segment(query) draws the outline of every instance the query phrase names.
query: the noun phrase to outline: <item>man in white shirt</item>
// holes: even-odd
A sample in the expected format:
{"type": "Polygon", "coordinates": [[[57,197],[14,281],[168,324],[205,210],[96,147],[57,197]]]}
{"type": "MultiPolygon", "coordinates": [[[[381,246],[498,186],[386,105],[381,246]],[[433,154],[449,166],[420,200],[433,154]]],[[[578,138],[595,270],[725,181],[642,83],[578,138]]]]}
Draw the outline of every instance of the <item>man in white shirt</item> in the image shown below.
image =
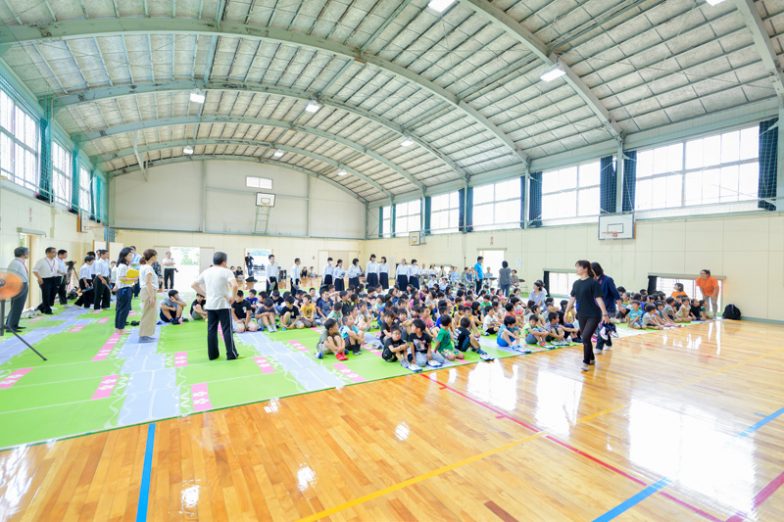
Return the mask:
{"type": "MultiPolygon", "coordinates": [[[[67,270],[66,263],[68,252],[61,248],[57,253],[57,272],[60,279],[58,283],[56,294],[59,299],[60,305],[67,305],[67,300],[66,290],[67,284],[67,270]]],[[[50,306],[54,304],[55,296],[54,291],[51,297],[50,306]]]]}
{"type": "Polygon", "coordinates": [[[206,296],[206,301],[203,306],[207,313],[208,356],[211,361],[220,357],[217,332],[219,322],[220,323],[226,348],[226,355],[229,360],[238,359],[238,354],[233,341],[232,332],[231,305],[235,300],[238,287],[237,281],[233,273],[227,267],[227,255],[223,252],[215,252],[212,266],[201,273],[198,278],[192,285],[197,294],[206,296]]]}
{"type": "Polygon", "coordinates": [[[93,273],[93,264],[95,260],[94,256],[88,254],[84,259],[84,261],[79,270],[79,285],[81,292],[81,294],[74,304],[77,306],[83,306],[88,309],[94,302],[93,273]]]}
{"type": "MultiPolygon", "coordinates": [[[[138,272],[141,267],[141,256],[136,250],[136,246],[129,246],[133,252],[133,256],[131,261],[130,268],[134,269],[138,272]]],[[[141,287],[137,276],[135,283],[134,283],[133,287],[133,297],[138,297],[141,289],[141,287]]]]}
{"type": "Polygon", "coordinates": [[[292,292],[299,288],[301,275],[300,258],[295,258],[294,263],[291,269],[290,278],[290,284],[292,292]]]}
{"type": "Polygon", "coordinates": [[[25,247],[17,247],[14,251],[14,258],[8,266],[8,272],[18,275],[22,281],[23,285],[19,294],[11,299],[9,314],[6,319],[6,328],[15,332],[25,327],[19,327],[19,321],[24,308],[28,292],[29,279],[27,267],[27,258],[30,251],[25,247]]]}
{"type": "Polygon", "coordinates": [[[368,289],[375,288],[379,286],[378,272],[379,272],[379,266],[376,262],[376,258],[375,254],[371,254],[366,269],[366,285],[368,289]]]}
{"type": "Polygon", "coordinates": [[[268,257],[268,263],[266,272],[267,274],[267,292],[269,293],[273,291],[278,289],[278,281],[280,269],[275,260],[275,256],[271,254],[268,257]]]}
{"type": "Polygon", "coordinates": [[[94,283],[94,310],[97,311],[110,308],[111,298],[110,282],[111,270],[108,251],[100,248],[97,252],[98,258],[94,265],[95,276],[94,283]]]}
{"type": "Polygon", "coordinates": [[[46,315],[53,315],[51,305],[54,299],[53,295],[56,291],[59,281],[59,277],[57,270],[56,250],[53,246],[45,249],[45,257],[39,260],[34,266],[33,273],[41,290],[42,298],[42,303],[36,308],[46,315]]]}

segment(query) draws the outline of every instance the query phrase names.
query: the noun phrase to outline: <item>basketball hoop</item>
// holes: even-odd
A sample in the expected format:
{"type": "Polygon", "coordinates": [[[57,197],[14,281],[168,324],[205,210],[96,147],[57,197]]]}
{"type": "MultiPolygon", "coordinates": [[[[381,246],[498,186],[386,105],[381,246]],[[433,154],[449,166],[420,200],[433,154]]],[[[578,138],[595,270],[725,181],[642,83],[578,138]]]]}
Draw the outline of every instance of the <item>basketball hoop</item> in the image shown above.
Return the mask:
{"type": "Polygon", "coordinates": [[[608,232],[608,235],[612,237],[612,239],[617,239],[619,234],[619,232],[608,232]]]}

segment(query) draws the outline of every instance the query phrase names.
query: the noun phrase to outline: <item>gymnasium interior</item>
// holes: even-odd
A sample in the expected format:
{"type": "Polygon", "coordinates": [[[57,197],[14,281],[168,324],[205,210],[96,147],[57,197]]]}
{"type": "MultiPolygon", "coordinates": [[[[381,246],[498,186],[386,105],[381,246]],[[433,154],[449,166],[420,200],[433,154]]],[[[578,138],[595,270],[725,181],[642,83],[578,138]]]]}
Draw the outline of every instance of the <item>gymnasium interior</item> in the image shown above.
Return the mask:
{"type": "Polygon", "coordinates": [[[782,521],[784,512],[784,131],[784,0],[1,0],[0,5],[0,457],[0,521],[510,521],[555,520],[782,521]],[[210,360],[207,340],[217,313],[206,274],[230,273],[229,323],[218,328],[220,357],[210,360]],[[387,352],[387,311],[402,335],[403,352],[387,352]],[[299,311],[318,302],[317,320],[286,313],[289,297],[299,311]],[[419,320],[439,347],[419,351],[419,320]],[[335,342],[358,343],[356,351],[328,351],[334,324],[335,342]],[[131,298],[124,313],[117,302],[147,284],[155,289],[131,298]],[[593,336],[585,319],[594,307],[602,318],[593,336]],[[208,288],[203,316],[194,306],[199,288],[208,288]],[[585,286],[612,294],[580,300],[585,286]],[[225,338],[232,339],[238,358],[227,357],[225,338]],[[246,301],[250,319],[231,316],[246,301]]]}

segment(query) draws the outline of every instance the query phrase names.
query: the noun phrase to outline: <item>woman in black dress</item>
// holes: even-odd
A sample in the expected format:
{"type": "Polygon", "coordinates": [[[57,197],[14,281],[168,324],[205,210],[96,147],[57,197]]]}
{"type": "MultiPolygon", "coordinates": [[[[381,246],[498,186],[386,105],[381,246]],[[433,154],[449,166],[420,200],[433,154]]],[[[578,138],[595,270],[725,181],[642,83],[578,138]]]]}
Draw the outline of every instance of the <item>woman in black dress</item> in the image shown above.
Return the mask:
{"type": "Polygon", "coordinates": [[[610,319],[605,307],[599,282],[594,279],[595,275],[588,260],[578,260],[575,265],[577,274],[579,278],[574,284],[571,292],[571,296],[566,309],[565,315],[569,314],[576,301],[577,318],[580,327],[584,350],[582,370],[587,371],[595,362],[593,351],[592,337],[601,321],[609,321],[610,319]]]}

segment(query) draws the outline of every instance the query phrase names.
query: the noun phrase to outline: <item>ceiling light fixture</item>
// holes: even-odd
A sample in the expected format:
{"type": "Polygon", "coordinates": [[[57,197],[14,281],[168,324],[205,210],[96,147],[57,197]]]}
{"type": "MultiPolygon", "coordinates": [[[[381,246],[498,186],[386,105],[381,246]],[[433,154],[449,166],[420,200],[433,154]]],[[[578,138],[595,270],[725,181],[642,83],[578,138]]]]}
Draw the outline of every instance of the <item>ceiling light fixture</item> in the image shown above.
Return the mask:
{"type": "Polygon", "coordinates": [[[194,149],[193,146],[189,145],[186,145],[183,149],[183,153],[186,155],[191,155],[194,153],[194,149]]]}
{"type": "Polygon", "coordinates": [[[279,149],[276,149],[273,154],[274,159],[275,158],[279,158],[283,156],[285,152],[279,149]]]}
{"type": "Polygon", "coordinates": [[[456,0],[430,0],[427,7],[439,13],[442,13],[448,9],[456,0]]]}
{"type": "Polygon", "coordinates": [[[340,169],[337,174],[342,177],[347,175],[347,171],[343,169],[340,169]]]}
{"type": "Polygon", "coordinates": [[[205,94],[199,92],[193,91],[195,92],[191,92],[189,98],[191,102],[199,104],[203,104],[205,102],[206,96],[205,94]]]}
{"type": "Polygon", "coordinates": [[[707,3],[712,6],[715,6],[723,2],[725,0],[706,0],[707,3]]]}
{"type": "Polygon", "coordinates": [[[310,113],[314,113],[318,111],[321,107],[321,105],[318,101],[314,100],[310,100],[307,105],[305,109],[306,111],[310,113]]]}
{"type": "Polygon", "coordinates": [[[410,138],[406,137],[401,141],[400,146],[403,147],[408,147],[414,144],[414,141],[410,138]]]}
{"type": "Polygon", "coordinates": [[[564,75],[565,71],[561,67],[559,63],[556,63],[555,65],[547,70],[541,74],[540,79],[545,82],[550,82],[564,75]]]}

